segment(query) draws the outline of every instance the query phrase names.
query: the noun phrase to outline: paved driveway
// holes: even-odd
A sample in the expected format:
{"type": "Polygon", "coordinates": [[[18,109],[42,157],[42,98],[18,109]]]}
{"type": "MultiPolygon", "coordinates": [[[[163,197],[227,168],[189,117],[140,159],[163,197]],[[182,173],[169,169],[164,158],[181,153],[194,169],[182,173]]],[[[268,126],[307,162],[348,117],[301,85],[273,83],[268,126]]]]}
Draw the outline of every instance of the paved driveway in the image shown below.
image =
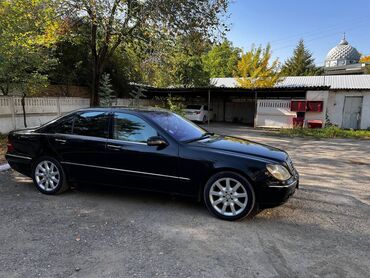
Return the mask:
{"type": "Polygon", "coordinates": [[[96,188],[79,188],[58,196],[46,196],[38,193],[31,184],[30,180],[10,171],[0,173],[0,277],[204,277],[370,277],[370,142],[353,140],[316,140],[270,137],[260,132],[237,126],[212,125],[209,129],[248,138],[281,147],[289,151],[301,175],[301,188],[293,198],[280,207],[264,210],[253,219],[232,223],[218,220],[210,216],[202,205],[189,200],[156,194],[141,193],[124,190],[96,188]]]}

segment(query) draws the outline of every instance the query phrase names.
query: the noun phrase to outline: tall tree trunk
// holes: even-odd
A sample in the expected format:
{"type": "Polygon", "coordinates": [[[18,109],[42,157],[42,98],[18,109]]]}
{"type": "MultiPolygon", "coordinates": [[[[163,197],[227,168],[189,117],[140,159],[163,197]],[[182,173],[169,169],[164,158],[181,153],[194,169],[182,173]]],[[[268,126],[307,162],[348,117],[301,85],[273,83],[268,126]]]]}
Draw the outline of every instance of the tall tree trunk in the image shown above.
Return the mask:
{"type": "Polygon", "coordinates": [[[21,102],[23,114],[24,127],[28,128],[27,127],[26,116],[25,104],[25,100],[26,94],[27,93],[23,92],[21,102]]]}

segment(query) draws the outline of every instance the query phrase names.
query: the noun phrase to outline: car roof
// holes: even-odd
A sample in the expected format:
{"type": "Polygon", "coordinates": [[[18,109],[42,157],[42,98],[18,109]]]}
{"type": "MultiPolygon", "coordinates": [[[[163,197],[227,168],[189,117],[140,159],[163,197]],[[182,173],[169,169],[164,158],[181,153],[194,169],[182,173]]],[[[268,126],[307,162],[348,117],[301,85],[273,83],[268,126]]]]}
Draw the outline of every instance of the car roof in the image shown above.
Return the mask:
{"type": "Polygon", "coordinates": [[[161,108],[157,107],[143,106],[135,107],[119,106],[115,106],[113,107],[97,107],[85,108],[77,110],[78,111],[97,111],[116,112],[166,112],[171,113],[171,111],[161,108]]]}

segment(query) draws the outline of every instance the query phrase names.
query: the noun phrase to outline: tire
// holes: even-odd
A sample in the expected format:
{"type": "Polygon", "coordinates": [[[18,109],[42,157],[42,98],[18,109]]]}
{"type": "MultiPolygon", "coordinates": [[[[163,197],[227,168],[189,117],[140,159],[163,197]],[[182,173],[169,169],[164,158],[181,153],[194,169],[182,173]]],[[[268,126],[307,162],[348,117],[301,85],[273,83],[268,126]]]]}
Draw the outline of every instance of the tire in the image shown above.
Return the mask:
{"type": "Polygon", "coordinates": [[[234,172],[225,171],[224,172],[220,172],[212,176],[205,185],[203,195],[207,208],[212,214],[221,219],[230,221],[242,219],[248,216],[253,216],[256,206],[255,193],[253,188],[246,178],[234,172]]]}
{"type": "Polygon", "coordinates": [[[60,163],[52,157],[45,156],[38,159],[34,164],[32,170],[32,178],[34,183],[36,187],[41,193],[49,195],[53,195],[61,193],[65,191],[69,188],[67,182],[65,173],[60,163]]]}

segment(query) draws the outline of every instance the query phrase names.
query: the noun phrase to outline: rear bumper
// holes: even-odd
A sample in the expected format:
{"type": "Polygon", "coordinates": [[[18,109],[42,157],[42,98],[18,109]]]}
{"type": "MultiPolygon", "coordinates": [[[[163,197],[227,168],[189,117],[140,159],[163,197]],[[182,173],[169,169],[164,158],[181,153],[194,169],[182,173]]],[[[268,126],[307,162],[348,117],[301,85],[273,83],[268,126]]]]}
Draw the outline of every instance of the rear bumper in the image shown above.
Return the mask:
{"type": "Polygon", "coordinates": [[[27,176],[31,176],[32,159],[31,157],[22,155],[14,154],[6,154],[5,157],[9,164],[11,168],[27,176]]]}
{"type": "Polygon", "coordinates": [[[200,121],[204,120],[202,119],[200,114],[185,114],[185,118],[189,119],[187,120],[196,121],[200,121]]]}
{"type": "Polygon", "coordinates": [[[261,188],[257,190],[257,198],[260,204],[269,205],[273,206],[281,204],[285,202],[295,193],[296,189],[298,189],[299,185],[299,180],[297,179],[292,182],[292,183],[285,185],[278,185],[261,187],[261,188]]]}

